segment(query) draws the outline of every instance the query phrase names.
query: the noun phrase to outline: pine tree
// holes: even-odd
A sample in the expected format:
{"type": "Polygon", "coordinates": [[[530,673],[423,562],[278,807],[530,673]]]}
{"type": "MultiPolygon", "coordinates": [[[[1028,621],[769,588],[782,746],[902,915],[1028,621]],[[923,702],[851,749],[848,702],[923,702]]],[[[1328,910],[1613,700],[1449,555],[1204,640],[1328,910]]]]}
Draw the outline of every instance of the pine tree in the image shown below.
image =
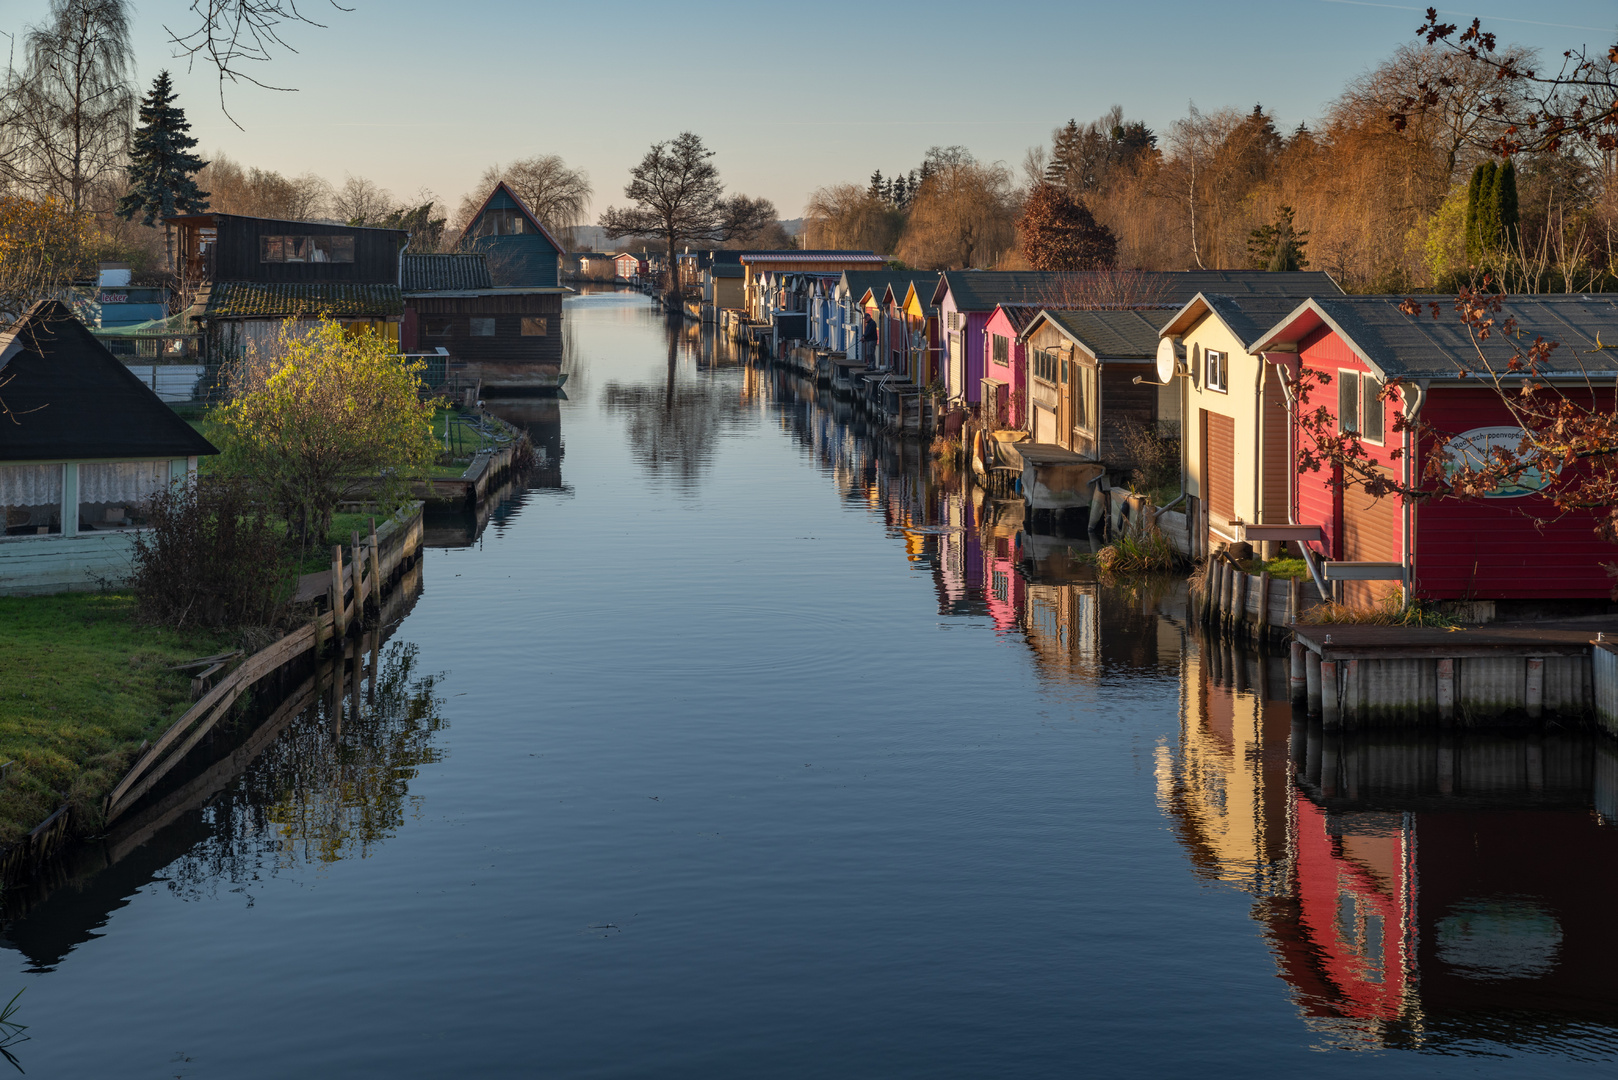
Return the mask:
{"type": "Polygon", "coordinates": [[[159,219],[182,213],[197,213],[207,210],[209,193],[199,190],[193,175],[207,164],[189,151],[197,145],[197,140],[188,134],[190,127],[183,110],[173,104],[175,96],[168,71],[162,71],[154,81],[151,92],[142,100],[139,111],[139,124],[133,136],[129,177],[131,189],[117,204],[116,215],[126,220],[142,214],[142,224],[152,226],[159,219]]]}
{"type": "Polygon", "coordinates": [[[1248,238],[1249,264],[1256,269],[1266,269],[1272,272],[1285,272],[1303,270],[1308,265],[1304,254],[1308,230],[1296,230],[1294,222],[1294,208],[1281,205],[1275,222],[1252,230],[1248,238]]]}
{"type": "Polygon", "coordinates": [[[1059,186],[1070,187],[1070,178],[1076,177],[1081,170],[1082,134],[1074,119],[1070,119],[1067,125],[1054,133],[1052,155],[1045,174],[1046,181],[1059,186]]]}
{"type": "Polygon", "coordinates": [[[1497,243],[1509,247],[1515,245],[1519,216],[1519,209],[1515,167],[1513,161],[1508,158],[1496,171],[1491,193],[1492,215],[1498,225],[1497,243]]]}
{"type": "Polygon", "coordinates": [[[879,170],[875,170],[871,176],[868,193],[872,198],[881,199],[887,199],[887,185],[879,170]]]}

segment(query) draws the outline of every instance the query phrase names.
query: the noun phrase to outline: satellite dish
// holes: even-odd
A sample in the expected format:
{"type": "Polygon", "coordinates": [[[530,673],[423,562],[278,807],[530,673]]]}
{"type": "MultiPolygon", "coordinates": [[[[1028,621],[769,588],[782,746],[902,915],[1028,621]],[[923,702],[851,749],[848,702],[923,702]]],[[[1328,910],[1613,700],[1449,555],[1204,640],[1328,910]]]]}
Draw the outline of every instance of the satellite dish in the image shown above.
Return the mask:
{"type": "Polygon", "coordinates": [[[1169,384],[1177,372],[1177,362],[1175,341],[1169,337],[1161,337],[1159,343],[1157,353],[1156,368],[1158,380],[1161,384],[1169,384]]]}

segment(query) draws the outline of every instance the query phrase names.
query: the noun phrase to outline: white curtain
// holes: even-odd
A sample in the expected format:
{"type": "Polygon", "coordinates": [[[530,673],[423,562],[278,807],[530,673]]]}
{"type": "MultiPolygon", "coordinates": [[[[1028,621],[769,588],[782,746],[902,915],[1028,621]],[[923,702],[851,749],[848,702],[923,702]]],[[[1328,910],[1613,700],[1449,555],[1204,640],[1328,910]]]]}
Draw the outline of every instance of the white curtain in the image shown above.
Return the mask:
{"type": "Polygon", "coordinates": [[[44,464],[40,465],[0,465],[0,506],[26,506],[59,505],[62,497],[63,464],[44,464]]]}
{"type": "Polygon", "coordinates": [[[79,466],[78,502],[83,503],[139,504],[168,486],[170,477],[168,460],[102,464],[84,464],[79,466]]]}

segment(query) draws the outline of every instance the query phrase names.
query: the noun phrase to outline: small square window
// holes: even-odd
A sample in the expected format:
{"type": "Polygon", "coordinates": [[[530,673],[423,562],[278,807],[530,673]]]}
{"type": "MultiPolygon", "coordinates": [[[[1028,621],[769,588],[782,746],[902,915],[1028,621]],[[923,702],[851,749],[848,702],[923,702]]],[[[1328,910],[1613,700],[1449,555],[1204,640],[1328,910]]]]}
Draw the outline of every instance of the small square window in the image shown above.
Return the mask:
{"type": "Polygon", "coordinates": [[[1205,350],[1206,389],[1219,392],[1228,392],[1228,379],[1227,358],[1226,354],[1218,351],[1205,350]]]}
{"type": "Polygon", "coordinates": [[[1363,438],[1367,441],[1379,444],[1384,442],[1385,426],[1384,403],[1380,397],[1384,385],[1370,375],[1365,375],[1360,380],[1363,388],[1360,430],[1363,438]]]}
{"type": "Polygon", "coordinates": [[[523,317],[521,321],[521,336],[546,336],[548,332],[548,321],[546,317],[523,317]]]}
{"type": "Polygon", "coordinates": [[[494,337],[496,332],[495,327],[496,320],[492,317],[474,317],[469,320],[470,324],[470,335],[474,337],[494,337]]]}

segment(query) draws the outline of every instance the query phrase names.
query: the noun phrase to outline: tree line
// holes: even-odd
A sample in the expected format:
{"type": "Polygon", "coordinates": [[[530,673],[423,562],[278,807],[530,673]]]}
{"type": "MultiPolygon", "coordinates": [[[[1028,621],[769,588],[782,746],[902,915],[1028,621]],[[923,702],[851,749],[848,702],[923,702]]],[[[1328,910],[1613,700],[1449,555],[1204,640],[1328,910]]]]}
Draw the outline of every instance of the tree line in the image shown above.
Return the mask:
{"type": "Polygon", "coordinates": [[[934,147],[918,168],[863,183],[833,184],[814,191],[805,208],[805,229],[810,246],[870,248],[921,268],[1065,269],[1107,265],[1148,270],[1263,268],[1326,270],[1351,290],[1393,292],[1423,289],[1451,291],[1486,274],[1518,291],[1584,291],[1614,287],[1618,270],[1618,149],[1614,149],[1610,88],[1618,55],[1589,61],[1581,70],[1514,78],[1509,73],[1534,72],[1532,51],[1494,44],[1485,52],[1423,39],[1406,45],[1344,87],[1316,123],[1283,131],[1264,105],[1206,111],[1193,105],[1161,134],[1116,106],[1089,122],[1069,121],[1027,154],[1019,169],[979,160],[963,147],[934,147]],[[1499,145],[1511,130],[1549,129],[1560,117],[1565,129],[1589,134],[1533,147],[1499,145]]]}

